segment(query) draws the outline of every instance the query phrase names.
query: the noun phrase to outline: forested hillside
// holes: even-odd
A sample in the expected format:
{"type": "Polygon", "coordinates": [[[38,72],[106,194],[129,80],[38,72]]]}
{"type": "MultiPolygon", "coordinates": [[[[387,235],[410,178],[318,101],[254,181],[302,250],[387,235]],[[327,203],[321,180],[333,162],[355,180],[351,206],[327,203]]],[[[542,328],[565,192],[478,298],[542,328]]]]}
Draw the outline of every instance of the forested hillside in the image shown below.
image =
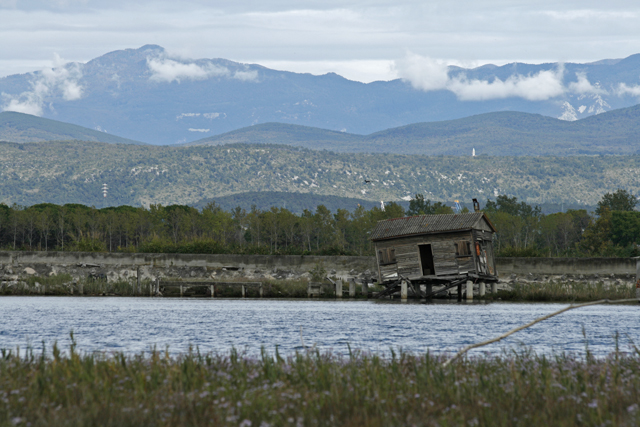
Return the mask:
{"type": "Polygon", "coordinates": [[[75,141],[40,144],[0,143],[0,203],[27,205],[42,203],[79,203],[98,207],[123,205],[146,206],[153,204],[193,204],[201,200],[254,191],[268,191],[302,193],[363,199],[377,202],[407,200],[415,193],[421,193],[433,200],[445,201],[495,198],[499,195],[515,196],[528,203],[564,203],[595,205],[604,193],[624,188],[636,194],[640,192],[640,156],[508,157],[476,157],[373,154],[349,154],[310,150],[286,146],[241,144],[218,147],[166,147],[80,142],[75,141]],[[109,187],[108,198],[103,198],[101,188],[105,182],[109,187]]]}
{"type": "MultiPolygon", "coordinates": [[[[224,210],[212,202],[199,210],[185,205],[151,205],[149,209],[126,206],[98,209],[77,204],[56,205],[40,204],[29,207],[0,205],[0,248],[29,250],[114,251],[137,252],[278,254],[314,254],[373,255],[369,235],[377,221],[407,215],[453,213],[452,208],[417,195],[409,202],[408,210],[392,202],[383,209],[358,207],[352,211],[341,209],[333,211],[322,205],[296,214],[284,208],[224,210]]],[[[582,209],[547,215],[542,214],[539,208],[519,201],[515,197],[499,196],[495,201],[487,200],[485,211],[498,231],[495,242],[498,254],[504,256],[634,256],[640,254],[637,244],[640,240],[640,212],[633,211],[638,199],[624,190],[606,194],[599,202],[596,216],[582,209]]]]}

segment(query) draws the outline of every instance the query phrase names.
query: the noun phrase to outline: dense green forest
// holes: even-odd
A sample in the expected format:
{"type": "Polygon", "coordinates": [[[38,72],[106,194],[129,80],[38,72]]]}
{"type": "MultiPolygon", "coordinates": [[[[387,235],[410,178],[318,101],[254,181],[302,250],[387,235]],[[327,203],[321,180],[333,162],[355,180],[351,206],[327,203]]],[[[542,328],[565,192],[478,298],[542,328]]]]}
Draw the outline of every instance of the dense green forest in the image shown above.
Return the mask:
{"type": "MultiPolygon", "coordinates": [[[[281,207],[224,210],[213,201],[199,210],[185,205],[152,205],[148,208],[123,206],[99,209],[78,204],[40,204],[27,207],[0,204],[0,248],[17,250],[54,250],[77,251],[201,253],[367,255],[373,254],[369,235],[377,221],[411,215],[453,213],[451,208],[440,202],[434,202],[417,193],[406,208],[394,203],[368,209],[361,205],[352,211],[338,209],[333,212],[321,204],[313,211],[306,209],[299,215],[281,207]]],[[[518,201],[516,197],[498,196],[495,201],[487,200],[484,210],[498,231],[495,243],[500,256],[634,256],[640,253],[636,243],[640,241],[640,212],[635,211],[637,198],[624,189],[603,196],[594,214],[582,209],[544,215],[539,207],[518,201]]]]}

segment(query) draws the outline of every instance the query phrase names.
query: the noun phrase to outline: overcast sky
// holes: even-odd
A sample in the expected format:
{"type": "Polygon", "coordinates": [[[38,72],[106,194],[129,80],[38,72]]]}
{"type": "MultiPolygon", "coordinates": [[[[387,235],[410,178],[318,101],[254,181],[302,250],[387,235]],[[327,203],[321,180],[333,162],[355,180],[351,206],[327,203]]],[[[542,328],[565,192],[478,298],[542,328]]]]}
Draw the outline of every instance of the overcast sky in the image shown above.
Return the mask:
{"type": "Polygon", "coordinates": [[[113,50],[139,47],[145,44],[159,44],[173,54],[190,58],[224,58],[241,62],[256,63],[275,69],[321,74],[332,71],[351,79],[360,81],[387,80],[397,77],[397,62],[414,56],[427,57],[448,64],[472,66],[488,63],[502,64],[513,61],[534,62],[588,62],[606,58],[621,58],[640,52],[640,5],[628,0],[535,1],[495,0],[397,0],[393,1],[359,0],[294,0],[209,1],[191,0],[177,2],[114,0],[0,0],[0,76],[36,70],[51,65],[56,54],[68,61],[84,62],[113,50]]]}

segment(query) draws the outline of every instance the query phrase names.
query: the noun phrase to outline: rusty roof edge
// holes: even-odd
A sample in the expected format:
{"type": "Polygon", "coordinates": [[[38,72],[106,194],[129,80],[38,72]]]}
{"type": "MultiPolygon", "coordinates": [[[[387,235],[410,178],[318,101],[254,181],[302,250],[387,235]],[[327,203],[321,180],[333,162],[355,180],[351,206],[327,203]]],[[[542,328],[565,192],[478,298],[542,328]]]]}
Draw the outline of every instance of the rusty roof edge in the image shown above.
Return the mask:
{"type": "Polygon", "coordinates": [[[482,212],[482,217],[479,219],[484,218],[494,233],[497,233],[497,231],[493,224],[492,223],[489,219],[485,212],[482,212]]]}

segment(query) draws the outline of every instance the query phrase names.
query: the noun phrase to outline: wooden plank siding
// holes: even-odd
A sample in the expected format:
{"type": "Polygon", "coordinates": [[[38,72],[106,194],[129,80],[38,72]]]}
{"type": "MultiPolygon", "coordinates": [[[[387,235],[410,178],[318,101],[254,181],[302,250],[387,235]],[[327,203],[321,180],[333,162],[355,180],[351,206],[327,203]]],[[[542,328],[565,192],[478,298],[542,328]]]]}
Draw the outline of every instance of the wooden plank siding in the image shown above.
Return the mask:
{"type": "Polygon", "coordinates": [[[456,243],[460,241],[467,241],[472,242],[471,232],[454,232],[439,234],[407,237],[376,242],[376,248],[385,250],[391,248],[395,249],[396,264],[378,265],[379,270],[382,280],[394,276],[397,272],[410,279],[417,279],[422,277],[422,267],[419,254],[419,245],[431,244],[436,276],[448,276],[475,272],[475,264],[471,255],[459,258],[456,254],[456,243]]]}

